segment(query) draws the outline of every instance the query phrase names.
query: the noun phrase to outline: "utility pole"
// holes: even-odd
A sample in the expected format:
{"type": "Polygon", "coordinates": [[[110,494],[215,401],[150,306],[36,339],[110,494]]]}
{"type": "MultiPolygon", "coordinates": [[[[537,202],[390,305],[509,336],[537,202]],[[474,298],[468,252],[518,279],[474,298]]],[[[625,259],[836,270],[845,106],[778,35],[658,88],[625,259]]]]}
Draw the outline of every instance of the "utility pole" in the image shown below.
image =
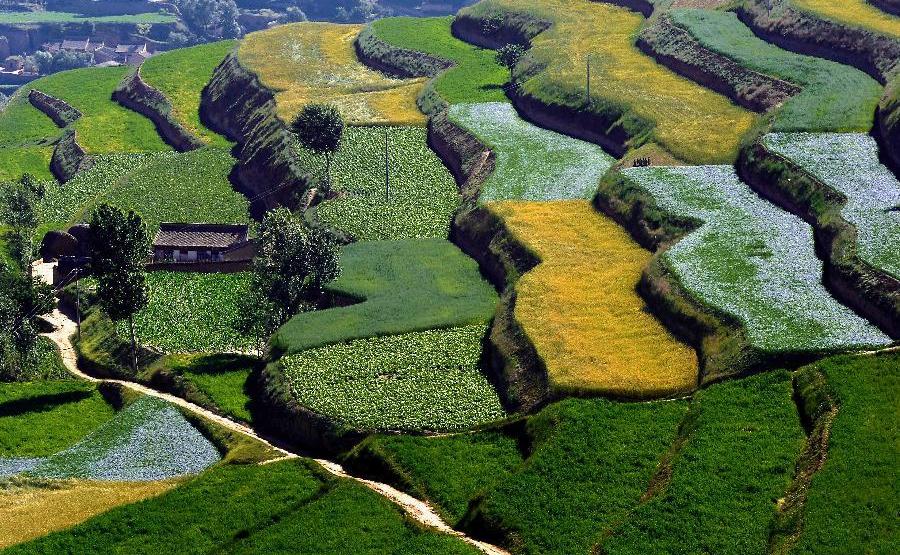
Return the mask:
{"type": "Polygon", "coordinates": [[[591,75],[590,56],[589,53],[586,57],[586,104],[589,109],[591,105],[591,93],[590,89],[591,79],[591,75]]]}
{"type": "Polygon", "coordinates": [[[81,342],[81,324],[80,291],[80,268],[76,267],[75,271],[76,291],[76,319],[78,338],[81,342]]]}
{"type": "Polygon", "coordinates": [[[389,168],[389,146],[388,129],[389,128],[385,127],[384,132],[384,146],[385,168],[385,189],[386,201],[390,201],[389,168]]]}

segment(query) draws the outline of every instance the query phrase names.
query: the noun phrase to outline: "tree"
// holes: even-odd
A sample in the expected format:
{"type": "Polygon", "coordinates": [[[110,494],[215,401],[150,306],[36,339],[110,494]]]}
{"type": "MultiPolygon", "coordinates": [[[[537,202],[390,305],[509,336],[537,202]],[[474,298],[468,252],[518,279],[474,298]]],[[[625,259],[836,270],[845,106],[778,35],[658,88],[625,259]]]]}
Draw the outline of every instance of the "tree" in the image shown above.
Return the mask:
{"type": "Polygon", "coordinates": [[[513,43],[510,43],[499,49],[496,53],[496,59],[499,64],[502,65],[508,69],[510,73],[510,81],[513,82],[513,70],[525,53],[525,48],[521,45],[513,43]]]}
{"type": "Polygon", "coordinates": [[[3,188],[2,205],[0,212],[0,219],[12,228],[12,251],[17,260],[30,274],[31,264],[34,254],[34,235],[39,222],[38,213],[38,205],[44,194],[44,186],[29,174],[25,174],[18,182],[6,184],[3,188]]]}
{"type": "Polygon", "coordinates": [[[340,270],[337,244],[326,230],[307,226],[303,220],[295,216],[288,209],[280,208],[269,212],[261,224],[259,234],[259,253],[253,263],[250,293],[245,300],[242,320],[237,328],[243,333],[252,334],[258,338],[270,335],[275,329],[297,313],[311,309],[313,305],[321,296],[325,285],[339,276],[340,270]]]}
{"type": "Polygon", "coordinates": [[[51,287],[39,280],[8,268],[1,268],[0,273],[0,380],[4,381],[22,378],[27,367],[33,362],[34,348],[38,333],[37,321],[39,317],[52,311],[54,303],[51,287]]]}
{"type": "Polygon", "coordinates": [[[296,116],[292,123],[291,128],[303,146],[318,155],[324,155],[326,159],[326,173],[327,185],[330,189],[331,179],[331,163],[332,157],[340,147],[345,124],[337,108],[331,105],[319,104],[309,104],[296,116]]]}
{"type": "Polygon", "coordinates": [[[98,280],[97,292],[100,305],[113,321],[128,320],[131,339],[132,371],[138,372],[137,345],[133,316],[145,307],[149,301],[144,264],[149,252],[151,241],[146,226],[140,217],[132,211],[126,213],[120,209],[102,203],[93,213],[90,223],[91,234],[92,268],[98,280]]]}

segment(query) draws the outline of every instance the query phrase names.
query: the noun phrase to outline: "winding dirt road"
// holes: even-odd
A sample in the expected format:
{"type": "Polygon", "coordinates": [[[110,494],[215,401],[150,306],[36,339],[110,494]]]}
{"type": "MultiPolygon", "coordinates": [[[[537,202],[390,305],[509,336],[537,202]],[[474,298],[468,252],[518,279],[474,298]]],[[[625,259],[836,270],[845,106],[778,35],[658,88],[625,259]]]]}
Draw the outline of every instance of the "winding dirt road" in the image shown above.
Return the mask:
{"type": "MultiPolygon", "coordinates": [[[[77,355],[70,338],[77,332],[77,323],[56,308],[50,316],[45,318],[54,326],[54,331],[43,334],[56,344],[59,349],[66,368],[75,376],[94,383],[110,383],[119,384],[137,392],[164,400],[210,420],[230,430],[243,434],[263,443],[282,455],[263,464],[269,464],[279,461],[300,458],[298,454],[260,435],[253,428],[224,417],[177,396],[162,392],[138,383],[123,380],[101,379],[88,375],[80,370],[77,363],[77,355]]],[[[336,477],[352,480],[369,488],[397,505],[407,514],[422,525],[440,532],[457,537],[488,555],[511,555],[506,551],[491,544],[476,540],[452,528],[440,517],[428,503],[413,497],[387,484],[373,481],[351,475],[339,464],[325,459],[312,459],[324,469],[336,477]]],[[[48,283],[52,283],[53,263],[37,262],[34,266],[34,275],[40,277],[48,283]]]]}

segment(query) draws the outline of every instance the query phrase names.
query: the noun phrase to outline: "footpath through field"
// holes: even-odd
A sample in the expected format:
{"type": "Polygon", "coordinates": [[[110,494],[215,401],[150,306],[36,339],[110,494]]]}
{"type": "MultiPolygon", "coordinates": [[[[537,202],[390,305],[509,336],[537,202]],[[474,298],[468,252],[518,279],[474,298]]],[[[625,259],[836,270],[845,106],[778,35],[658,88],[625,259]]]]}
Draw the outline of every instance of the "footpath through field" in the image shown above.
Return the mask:
{"type": "MultiPolygon", "coordinates": [[[[77,323],[57,308],[47,319],[54,326],[54,331],[43,334],[57,345],[66,368],[76,377],[95,383],[108,383],[117,384],[143,394],[164,400],[214,422],[227,429],[250,437],[263,443],[280,454],[279,458],[263,464],[282,460],[300,458],[300,455],[281,445],[275,440],[261,436],[253,428],[226,418],[192,403],[180,397],[165,393],[138,383],[122,380],[96,378],[81,371],[77,363],[77,354],[71,341],[71,336],[77,332],[77,323]]],[[[406,494],[387,484],[364,479],[350,474],[340,465],[334,462],[322,459],[312,459],[324,469],[335,476],[355,481],[383,496],[398,506],[413,519],[422,525],[459,538],[488,555],[509,555],[507,551],[493,545],[473,539],[454,529],[443,520],[428,503],[406,494]]],[[[51,284],[54,264],[41,261],[34,264],[34,275],[51,284]]]]}

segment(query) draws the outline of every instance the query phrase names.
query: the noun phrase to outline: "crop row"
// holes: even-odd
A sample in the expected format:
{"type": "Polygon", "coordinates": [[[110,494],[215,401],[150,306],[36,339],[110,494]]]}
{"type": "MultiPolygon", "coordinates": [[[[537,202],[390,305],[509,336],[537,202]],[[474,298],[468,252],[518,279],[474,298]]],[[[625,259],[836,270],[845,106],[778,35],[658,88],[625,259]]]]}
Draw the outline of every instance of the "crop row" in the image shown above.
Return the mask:
{"type": "Polygon", "coordinates": [[[363,27],[359,25],[344,25],[307,22],[280,26],[248,35],[241,43],[238,53],[241,63],[260,77],[262,83],[276,92],[277,114],[288,122],[309,102],[336,104],[347,121],[354,124],[390,123],[399,125],[424,123],[424,116],[417,110],[416,99],[424,84],[424,79],[393,79],[365,66],[357,60],[353,42],[363,27]]]}
{"type": "Polygon", "coordinates": [[[663,253],[660,260],[695,298],[738,319],[746,329],[751,344],[763,351],[771,353],[800,352],[879,346],[891,342],[884,334],[834,299],[822,284],[823,265],[815,255],[812,229],[798,218],[757,197],[737,176],[732,166],[628,168],[623,174],[639,187],[647,191],[664,211],[677,217],[698,220],[702,225],[663,253]]]}
{"type": "MultiPolygon", "coordinates": [[[[332,162],[333,189],[338,196],[317,206],[315,214],[325,223],[343,231],[358,240],[375,240],[417,238],[446,238],[449,233],[450,221],[460,202],[457,186],[451,174],[427,144],[427,131],[421,127],[348,127],[345,132],[341,147],[332,162]],[[388,148],[389,176],[385,176],[385,140],[388,148]]],[[[319,179],[324,179],[325,160],[300,147],[300,157],[306,167],[319,179]]]]}
{"type": "Polygon", "coordinates": [[[857,228],[858,253],[861,259],[875,267],[900,279],[900,250],[896,249],[900,241],[900,181],[879,160],[877,143],[869,134],[769,134],[762,139],[765,148],[790,160],[844,196],[847,200],[841,210],[842,217],[857,228]]]}
{"type": "Polygon", "coordinates": [[[408,334],[364,339],[309,350],[281,359],[296,399],[302,405],[356,429],[453,431],[501,419],[505,413],[494,389],[479,368],[486,325],[474,325],[460,328],[432,330],[408,334]]]}
{"type": "Polygon", "coordinates": [[[467,129],[477,136],[493,151],[496,158],[496,169],[483,183],[479,200],[485,202],[516,199],[525,200],[547,200],[591,198],[601,176],[613,165],[614,159],[598,146],[540,128],[521,119],[509,103],[482,103],[478,104],[458,104],[451,106],[448,114],[450,120],[467,129]]]}

